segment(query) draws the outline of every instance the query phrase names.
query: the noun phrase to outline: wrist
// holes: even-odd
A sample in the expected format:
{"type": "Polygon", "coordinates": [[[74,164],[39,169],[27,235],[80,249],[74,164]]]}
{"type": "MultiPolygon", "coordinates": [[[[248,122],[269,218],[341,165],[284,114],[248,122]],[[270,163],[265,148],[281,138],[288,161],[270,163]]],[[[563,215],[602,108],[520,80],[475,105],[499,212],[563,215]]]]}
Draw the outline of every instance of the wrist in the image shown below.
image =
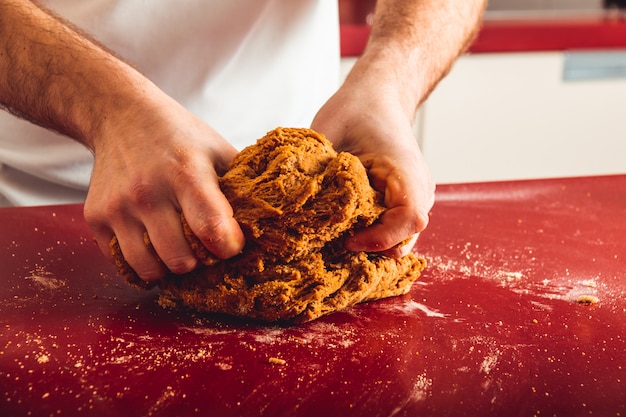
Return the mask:
{"type": "Polygon", "coordinates": [[[420,65],[418,51],[407,51],[387,45],[380,47],[370,44],[365,52],[355,64],[345,82],[346,86],[358,86],[368,94],[376,96],[378,100],[383,100],[395,107],[399,107],[406,118],[413,120],[418,107],[429,90],[420,65]]]}
{"type": "Polygon", "coordinates": [[[76,118],[79,125],[79,137],[75,137],[93,152],[95,152],[112,138],[121,139],[128,136],[133,136],[131,129],[141,130],[149,128],[148,120],[157,114],[160,108],[157,104],[159,95],[168,98],[156,86],[130,68],[116,73],[115,88],[100,91],[93,99],[88,106],[83,108],[81,112],[76,118]]]}

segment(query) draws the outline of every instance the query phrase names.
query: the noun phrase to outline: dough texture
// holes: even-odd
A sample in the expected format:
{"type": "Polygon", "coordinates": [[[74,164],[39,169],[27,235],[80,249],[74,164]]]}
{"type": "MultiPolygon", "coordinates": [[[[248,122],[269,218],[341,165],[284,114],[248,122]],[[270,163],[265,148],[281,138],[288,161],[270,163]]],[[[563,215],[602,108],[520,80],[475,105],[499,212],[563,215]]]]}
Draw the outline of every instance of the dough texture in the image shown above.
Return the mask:
{"type": "MultiPolygon", "coordinates": [[[[356,156],[343,152],[338,154],[324,136],[309,129],[277,128],[238,154],[227,171],[220,179],[220,186],[234,209],[234,216],[241,226],[246,238],[246,246],[241,254],[227,260],[220,260],[211,255],[192,233],[185,220],[181,217],[185,234],[196,254],[205,265],[186,275],[169,275],[158,284],[161,288],[160,303],[165,306],[185,306],[201,312],[213,312],[270,322],[279,321],[306,322],[361,302],[407,293],[426,265],[424,259],[412,253],[398,260],[374,253],[346,251],[343,247],[343,239],[354,231],[372,224],[384,211],[380,195],[370,185],[365,168],[356,156]]],[[[111,249],[120,272],[134,286],[147,287],[124,260],[117,242],[113,239],[111,249]]]]}

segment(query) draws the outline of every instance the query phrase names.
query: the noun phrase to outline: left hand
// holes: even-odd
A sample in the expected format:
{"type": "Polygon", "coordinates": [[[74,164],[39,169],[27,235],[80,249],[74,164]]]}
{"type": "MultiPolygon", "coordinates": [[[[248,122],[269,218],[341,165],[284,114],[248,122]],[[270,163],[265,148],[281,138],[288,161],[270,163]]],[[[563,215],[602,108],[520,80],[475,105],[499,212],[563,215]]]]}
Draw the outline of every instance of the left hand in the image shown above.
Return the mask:
{"type": "Polygon", "coordinates": [[[388,84],[347,80],[319,111],[313,121],[311,128],[325,135],[333,144],[337,151],[347,151],[359,157],[367,170],[373,187],[384,195],[384,203],[387,209],[377,222],[346,240],[346,248],[355,251],[379,252],[387,256],[400,257],[410,252],[420,232],[427,226],[430,209],[434,203],[435,186],[418,145],[412,129],[412,117],[403,108],[399,91],[388,84]],[[412,240],[401,246],[396,246],[408,239],[412,240]]]}

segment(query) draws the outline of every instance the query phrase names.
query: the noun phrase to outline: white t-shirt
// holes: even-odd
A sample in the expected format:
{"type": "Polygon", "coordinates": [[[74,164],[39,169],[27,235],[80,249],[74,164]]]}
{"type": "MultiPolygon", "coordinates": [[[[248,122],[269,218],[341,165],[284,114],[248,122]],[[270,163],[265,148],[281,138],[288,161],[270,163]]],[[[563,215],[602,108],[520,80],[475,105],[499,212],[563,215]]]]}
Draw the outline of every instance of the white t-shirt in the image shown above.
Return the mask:
{"type": "MultiPolygon", "coordinates": [[[[339,85],[339,30],[337,0],[152,0],[48,0],[45,5],[87,32],[137,68],[167,93],[209,124],[240,150],[277,126],[308,127],[315,113],[339,85]]],[[[72,140],[14,117],[0,110],[0,205],[34,205],[79,202],[84,200],[91,172],[92,155],[86,148],[72,140]]]]}

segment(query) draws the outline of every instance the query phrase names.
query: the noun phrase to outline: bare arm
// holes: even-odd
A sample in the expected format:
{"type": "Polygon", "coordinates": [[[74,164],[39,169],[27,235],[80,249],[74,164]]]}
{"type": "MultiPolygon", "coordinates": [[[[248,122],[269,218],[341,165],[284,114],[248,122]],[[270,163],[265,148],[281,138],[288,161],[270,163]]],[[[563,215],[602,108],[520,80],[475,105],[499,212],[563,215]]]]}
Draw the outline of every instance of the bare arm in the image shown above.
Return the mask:
{"type": "Polygon", "coordinates": [[[183,211],[191,228],[212,252],[223,258],[235,255],[243,246],[243,235],[232,215],[232,209],[219,189],[217,177],[237,151],[212,129],[165,94],[136,70],[44,9],[27,0],[0,0],[0,104],[12,113],[80,141],[93,151],[95,162],[85,209],[85,218],[94,232],[102,251],[108,255],[108,242],[115,233],[125,257],[141,277],[147,280],[160,279],[168,269],[179,274],[195,268],[197,261],[184,238],[179,216],[183,211]],[[146,249],[142,237],[147,231],[159,258],[146,249]]]}
{"type": "Polygon", "coordinates": [[[413,117],[419,104],[424,101],[435,86],[449,71],[457,57],[467,48],[477,33],[487,0],[378,0],[370,39],[362,60],[352,75],[357,76],[362,70],[363,64],[374,70],[388,82],[396,84],[400,90],[408,116],[413,117]],[[370,66],[375,61],[378,65],[370,66]]]}
{"type": "Polygon", "coordinates": [[[105,128],[105,120],[92,115],[110,113],[112,109],[119,109],[124,100],[137,94],[133,89],[150,89],[148,81],[129,66],[49,12],[28,1],[1,0],[0,5],[0,71],[4,76],[0,77],[1,104],[9,111],[32,122],[69,136],[82,142],[93,150],[98,131],[105,128]]]}
{"type": "Polygon", "coordinates": [[[393,256],[403,256],[412,245],[397,250],[394,246],[423,230],[428,223],[428,213],[434,201],[434,184],[418,147],[411,127],[417,109],[436,85],[449,71],[457,57],[465,50],[477,32],[486,0],[378,0],[371,35],[365,50],[338,91],[321,109],[313,122],[312,127],[326,134],[338,149],[348,151],[358,155],[368,169],[373,185],[384,194],[387,211],[377,224],[349,239],[345,244],[351,249],[383,252],[393,256]]]}

